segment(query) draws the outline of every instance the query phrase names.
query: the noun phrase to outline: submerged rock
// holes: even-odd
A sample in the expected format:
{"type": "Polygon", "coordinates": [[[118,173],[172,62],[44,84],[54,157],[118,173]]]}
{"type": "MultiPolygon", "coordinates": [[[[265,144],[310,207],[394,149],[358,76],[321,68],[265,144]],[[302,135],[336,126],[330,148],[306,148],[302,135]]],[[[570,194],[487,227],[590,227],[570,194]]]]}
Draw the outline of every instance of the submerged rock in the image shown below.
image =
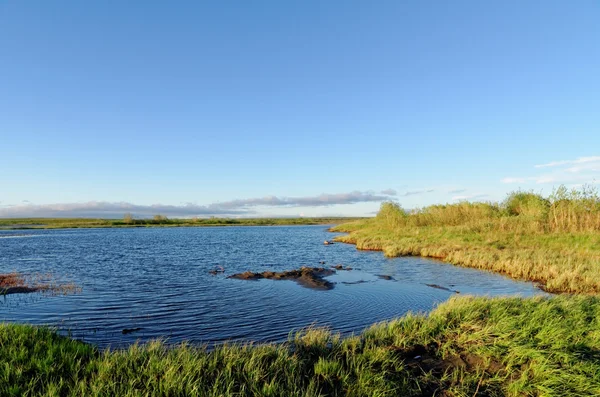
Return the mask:
{"type": "Polygon", "coordinates": [[[376,275],[381,279],[386,280],[395,281],[395,280],[392,276],[388,275],[376,275]]]}
{"type": "Polygon", "coordinates": [[[460,292],[446,287],[435,284],[424,284],[429,287],[434,288],[451,292],[459,294],[460,292]]]}
{"type": "Polygon", "coordinates": [[[122,330],[122,334],[128,334],[139,331],[143,328],[138,327],[137,328],[125,329],[122,330]]]}
{"type": "Polygon", "coordinates": [[[362,280],[358,280],[356,281],[342,281],[341,284],[349,285],[353,285],[357,284],[368,283],[372,281],[362,280]]]}
{"type": "Polygon", "coordinates": [[[325,268],[319,268],[304,267],[295,270],[279,272],[267,271],[260,273],[256,273],[248,271],[243,273],[237,273],[227,278],[246,280],[270,279],[277,280],[291,280],[295,281],[304,287],[316,289],[327,290],[333,289],[334,284],[324,279],[326,277],[336,273],[333,270],[325,268]]]}
{"type": "Polygon", "coordinates": [[[224,273],[225,270],[224,267],[220,265],[209,271],[209,274],[216,275],[220,273],[224,273]]]}
{"type": "Polygon", "coordinates": [[[345,267],[341,264],[336,264],[338,265],[330,266],[334,269],[338,270],[342,270],[349,271],[353,269],[350,267],[345,267]]]}
{"type": "Polygon", "coordinates": [[[35,288],[23,286],[17,286],[15,287],[0,287],[0,295],[6,295],[22,293],[29,293],[36,292],[40,290],[39,288],[35,288]]]}

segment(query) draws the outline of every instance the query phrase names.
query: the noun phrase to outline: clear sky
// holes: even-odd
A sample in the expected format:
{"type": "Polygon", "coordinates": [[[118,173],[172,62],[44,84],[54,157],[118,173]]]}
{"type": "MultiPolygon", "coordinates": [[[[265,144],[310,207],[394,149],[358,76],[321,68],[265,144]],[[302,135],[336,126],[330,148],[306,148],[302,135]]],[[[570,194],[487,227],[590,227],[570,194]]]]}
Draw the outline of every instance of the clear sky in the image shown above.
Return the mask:
{"type": "Polygon", "coordinates": [[[170,215],[370,215],[384,199],[395,199],[407,208],[466,199],[501,200],[507,192],[519,188],[548,194],[561,183],[572,185],[600,182],[600,2],[595,0],[467,1],[126,1],[0,0],[0,217],[46,215],[118,216],[129,209],[140,216],[162,213],[170,215]]]}

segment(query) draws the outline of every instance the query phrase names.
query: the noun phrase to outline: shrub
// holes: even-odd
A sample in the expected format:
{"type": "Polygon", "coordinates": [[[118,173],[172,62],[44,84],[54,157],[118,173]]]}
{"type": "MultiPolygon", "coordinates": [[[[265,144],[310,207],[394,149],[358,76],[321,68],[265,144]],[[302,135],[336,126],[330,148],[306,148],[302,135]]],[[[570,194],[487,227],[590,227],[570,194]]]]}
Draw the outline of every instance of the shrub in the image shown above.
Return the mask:
{"type": "Polygon", "coordinates": [[[380,209],[376,217],[379,220],[383,222],[390,227],[397,227],[402,226],[406,224],[406,220],[408,216],[407,212],[398,204],[393,202],[385,202],[381,204],[380,209]]]}
{"type": "Polygon", "coordinates": [[[523,216],[535,219],[546,219],[550,205],[550,201],[537,194],[530,192],[517,191],[509,194],[505,200],[503,206],[508,215],[515,216],[523,216]]]}

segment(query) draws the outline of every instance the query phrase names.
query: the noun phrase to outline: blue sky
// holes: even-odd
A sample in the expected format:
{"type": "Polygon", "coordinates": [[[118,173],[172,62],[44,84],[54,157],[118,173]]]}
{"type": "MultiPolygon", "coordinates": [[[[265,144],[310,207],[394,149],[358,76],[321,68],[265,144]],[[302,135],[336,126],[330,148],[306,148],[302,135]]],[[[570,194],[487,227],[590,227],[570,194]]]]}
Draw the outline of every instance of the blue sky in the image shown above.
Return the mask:
{"type": "Polygon", "coordinates": [[[600,5],[595,1],[328,1],[178,2],[156,1],[0,1],[0,216],[118,216],[128,210],[143,217],[157,212],[173,215],[372,215],[383,199],[394,199],[409,208],[464,199],[499,200],[516,188],[548,193],[561,183],[571,186],[600,181],[600,5]]]}

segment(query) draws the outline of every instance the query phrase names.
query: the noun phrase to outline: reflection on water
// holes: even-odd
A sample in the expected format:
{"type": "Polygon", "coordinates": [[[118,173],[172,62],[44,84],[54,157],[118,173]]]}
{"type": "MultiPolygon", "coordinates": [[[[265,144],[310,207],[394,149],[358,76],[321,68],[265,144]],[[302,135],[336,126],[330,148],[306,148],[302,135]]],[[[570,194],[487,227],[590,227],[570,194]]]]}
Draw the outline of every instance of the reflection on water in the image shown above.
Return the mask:
{"type": "MultiPolygon", "coordinates": [[[[1,238],[0,243],[0,272],[53,273],[59,280],[72,281],[84,289],[81,293],[67,296],[46,296],[39,294],[0,296],[0,321],[46,324],[57,327],[63,333],[98,345],[115,347],[159,337],[175,342],[186,340],[199,343],[211,343],[232,340],[279,341],[286,339],[290,331],[313,324],[330,327],[341,332],[358,332],[372,323],[400,316],[409,311],[427,311],[455,294],[450,291],[430,287],[425,284],[444,286],[461,293],[496,295],[519,294],[525,296],[542,293],[530,283],[517,282],[496,274],[451,266],[437,261],[414,257],[388,259],[379,252],[360,252],[350,245],[338,244],[323,246],[323,240],[333,238],[325,226],[279,226],[271,227],[86,229],[19,231],[18,236],[34,236],[38,238],[1,238]],[[257,280],[253,281],[226,279],[228,275],[249,270],[257,272],[290,270],[303,266],[328,266],[338,264],[353,267],[351,271],[341,270],[326,279],[336,283],[334,289],[327,291],[306,289],[292,281],[257,280]],[[218,266],[223,266],[225,272],[214,275],[208,272],[218,266]]],[[[0,237],[7,237],[15,231],[0,231],[0,237]]]]}

